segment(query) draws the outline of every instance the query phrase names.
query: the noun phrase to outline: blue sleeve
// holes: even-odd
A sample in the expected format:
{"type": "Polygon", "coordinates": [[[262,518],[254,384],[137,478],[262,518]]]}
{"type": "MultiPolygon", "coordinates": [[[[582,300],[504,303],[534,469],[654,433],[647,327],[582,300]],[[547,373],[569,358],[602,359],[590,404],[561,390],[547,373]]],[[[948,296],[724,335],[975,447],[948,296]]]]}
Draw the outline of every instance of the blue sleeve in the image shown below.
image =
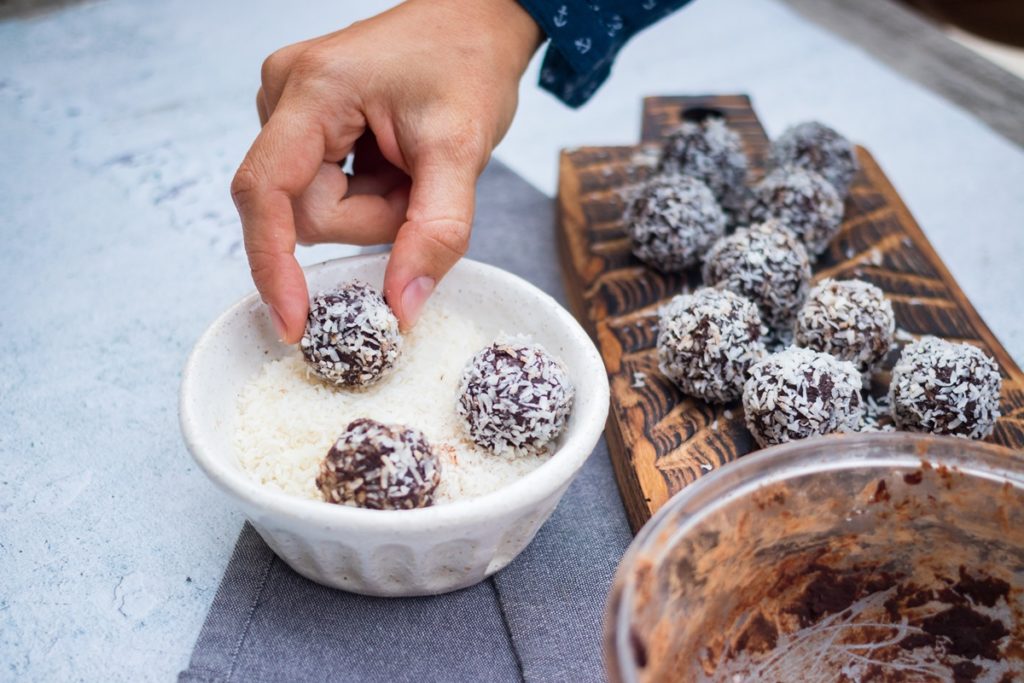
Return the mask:
{"type": "Polygon", "coordinates": [[[534,19],[550,40],[541,70],[540,85],[570,106],[578,107],[587,101],[610,74],[611,65],[622,46],[636,33],[685,5],[690,0],[517,0],[534,19]]]}

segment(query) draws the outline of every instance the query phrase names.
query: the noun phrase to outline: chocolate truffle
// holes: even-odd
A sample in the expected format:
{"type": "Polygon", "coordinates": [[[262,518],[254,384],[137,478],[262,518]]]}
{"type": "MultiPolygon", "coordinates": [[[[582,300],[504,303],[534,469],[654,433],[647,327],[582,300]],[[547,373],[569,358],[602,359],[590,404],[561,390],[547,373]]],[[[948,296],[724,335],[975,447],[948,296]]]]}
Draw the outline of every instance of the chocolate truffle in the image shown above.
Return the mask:
{"type": "Polygon", "coordinates": [[[353,281],[333,290],[319,293],[312,299],[305,332],[300,342],[301,351],[313,373],[325,381],[336,386],[358,387],[373,384],[393,367],[400,353],[402,340],[397,319],[378,290],[365,283],[353,281]]]}
{"type": "Polygon", "coordinates": [[[853,179],[859,167],[853,146],[848,140],[831,128],[819,122],[806,122],[788,128],[771,146],[771,155],[774,165],[781,166],[792,164],[817,172],[834,186],[841,199],[846,197],[853,179]]]}
{"type": "Polygon", "coordinates": [[[695,265],[715,240],[723,234],[725,229],[725,217],[708,187],[702,181],[673,173],[655,176],[628,207],[626,218],[628,222],[633,254],[642,261],[664,272],[676,272],[695,265]]]}
{"type": "Polygon", "coordinates": [[[798,313],[795,328],[795,343],[799,346],[830,354],[842,360],[850,361],[865,375],[870,374],[887,353],[893,340],[895,324],[892,306],[878,287],[860,280],[840,280],[825,279],[811,290],[805,303],[798,313]]]}
{"type": "Polygon", "coordinates": [[[828,354],[797,347],[790,347],[753,365],[743,391],[743,402],[747,427],[759,445],[763,447],[818,435],[857,431],[862,415],[863,407],[860,392],[862,382],[860,374],[852,363],[839,360],[828,354]]]}
{"type": "Polygon", "coordinates": [[[420,508],[431,505],[440,479],[440,466],[438,457],[420,431],[401,425],[387,425],[368,419],[359,419],[350,423],[321,463],[316,483],[326,502],[380,510],[390,510],[420,508]]]}
{"type": "Polygon", "coordinates": [[[766,353],[761,341],[762,327],[759,312],[754,304],[728,290],[704,287],[692,293],[675,296],[661,311],[657,344],[660,370],[685,393],[712,403],[725,403],[739,398],[750,366],[766,353]]]}
{"type": "Polygon", "coordinates": [[[717,241],[704,257],[703,276],[705,285],[722,287],[750,300],[760,308],[763,321],[773,329],[791,328],[793,318],[806,297],[811,275],[810,263],[804,246],[789,229],[776,220],[771,220],[742,229],[717,241]]]}
{"type": "Polygon", "coordinates": [[[462,375],[456,409],[470,438],[480,446],[498,454],[540,451],[560,434],[566,425],[574,397],[574,390],[563,363],[551,356],[541,345],[519,338],[497,342],[479,351],[466,366],[462,375]]]}
{"type": "Polygon", "coordinates": [[[893,418],[898,429],[979,439],[989,436],[1000,414],[999,403],[1002,381],[995,361],[977,347],[964,343],[954,343],[934,337],[925,337],[906,346],[892,372],[889,394],[893,418]]]}
{"type": "Polygon", "coordinates": [[[685,122],[666,139],[659,165],[662,172],[675,172],[697,178],[707,185],[724,210],[733,214],[742,210],[746,195],[747,158],[738,134],[729,128],[721,118],[710,117],[699,123],[685,122]]]}
{"type": "Polygon", "coordinates": [[[814,257],[824,252],[840,228],[843,215],[843,204],[832,185],[816,172],[795,166],[785,166],[772,171],[753,188],[753,198],[748,209],[748,216],[751,222],[760,222],[773,218],[778,219],[791,230],[804,244],[810,256],[814,257]]]}

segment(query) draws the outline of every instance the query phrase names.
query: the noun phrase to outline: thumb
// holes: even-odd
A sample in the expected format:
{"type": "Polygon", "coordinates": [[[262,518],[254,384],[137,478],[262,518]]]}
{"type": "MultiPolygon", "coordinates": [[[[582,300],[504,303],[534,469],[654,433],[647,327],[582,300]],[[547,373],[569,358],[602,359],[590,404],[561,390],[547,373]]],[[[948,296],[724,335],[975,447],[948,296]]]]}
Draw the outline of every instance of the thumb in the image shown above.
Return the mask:
{"type": "Polygon", "coordinates": [[[398,230],[385,275],[384,290],[388,302],[406,331],[416,324],[424,305],[438,283],[468,250],[474,206],[476,182],[480,172],[478,164],[454,161],[449,157],[434,163],[424,163],[413,167],[410,201],[405,223],[398,230]]]}

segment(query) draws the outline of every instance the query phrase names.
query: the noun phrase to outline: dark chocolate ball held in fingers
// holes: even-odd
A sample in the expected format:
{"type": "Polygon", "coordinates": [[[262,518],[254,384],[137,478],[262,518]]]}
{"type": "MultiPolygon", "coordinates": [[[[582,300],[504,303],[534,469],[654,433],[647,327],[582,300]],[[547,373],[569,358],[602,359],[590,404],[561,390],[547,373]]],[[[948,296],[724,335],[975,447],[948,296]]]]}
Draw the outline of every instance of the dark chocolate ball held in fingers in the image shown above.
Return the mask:
{"type": "Polygon", "coordinates": [[[311,300],[306,330],[300,342],[302,353],[312,372],[326,382],[341,387],[360,387],[376,382],[393,367],[400,354],[402,342],[398,321],[379,291],[365,283],[354,281],[332,290],[319,293],[311,300]]]}

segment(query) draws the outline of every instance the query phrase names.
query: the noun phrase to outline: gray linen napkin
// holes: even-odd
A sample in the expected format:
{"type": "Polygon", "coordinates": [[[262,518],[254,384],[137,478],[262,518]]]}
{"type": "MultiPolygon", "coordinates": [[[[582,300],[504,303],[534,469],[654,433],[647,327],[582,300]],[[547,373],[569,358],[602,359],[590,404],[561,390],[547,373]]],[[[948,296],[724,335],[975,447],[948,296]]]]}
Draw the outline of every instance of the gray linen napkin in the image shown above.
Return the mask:
{"type": "MultiPolygon", "coordinates": [[[[248,524],[244,527],[194,649],[189,668],[180,674],[179,683],[314,681],[528,681],[590,681],[602,679],[601,626],[604,603],[615,568],[631,538],[603,439],[533,543],[510,565],[489,580],[465,590],[434,597],[406,599],[368,598],[322,587],[295,574],[273,554],[248,524]]],[[[480,180],[475,231],[469,256],[501,267],[525,278],[564,303],[554,236],[554,203],[499,162],[492,162],[480,180]]]]}

